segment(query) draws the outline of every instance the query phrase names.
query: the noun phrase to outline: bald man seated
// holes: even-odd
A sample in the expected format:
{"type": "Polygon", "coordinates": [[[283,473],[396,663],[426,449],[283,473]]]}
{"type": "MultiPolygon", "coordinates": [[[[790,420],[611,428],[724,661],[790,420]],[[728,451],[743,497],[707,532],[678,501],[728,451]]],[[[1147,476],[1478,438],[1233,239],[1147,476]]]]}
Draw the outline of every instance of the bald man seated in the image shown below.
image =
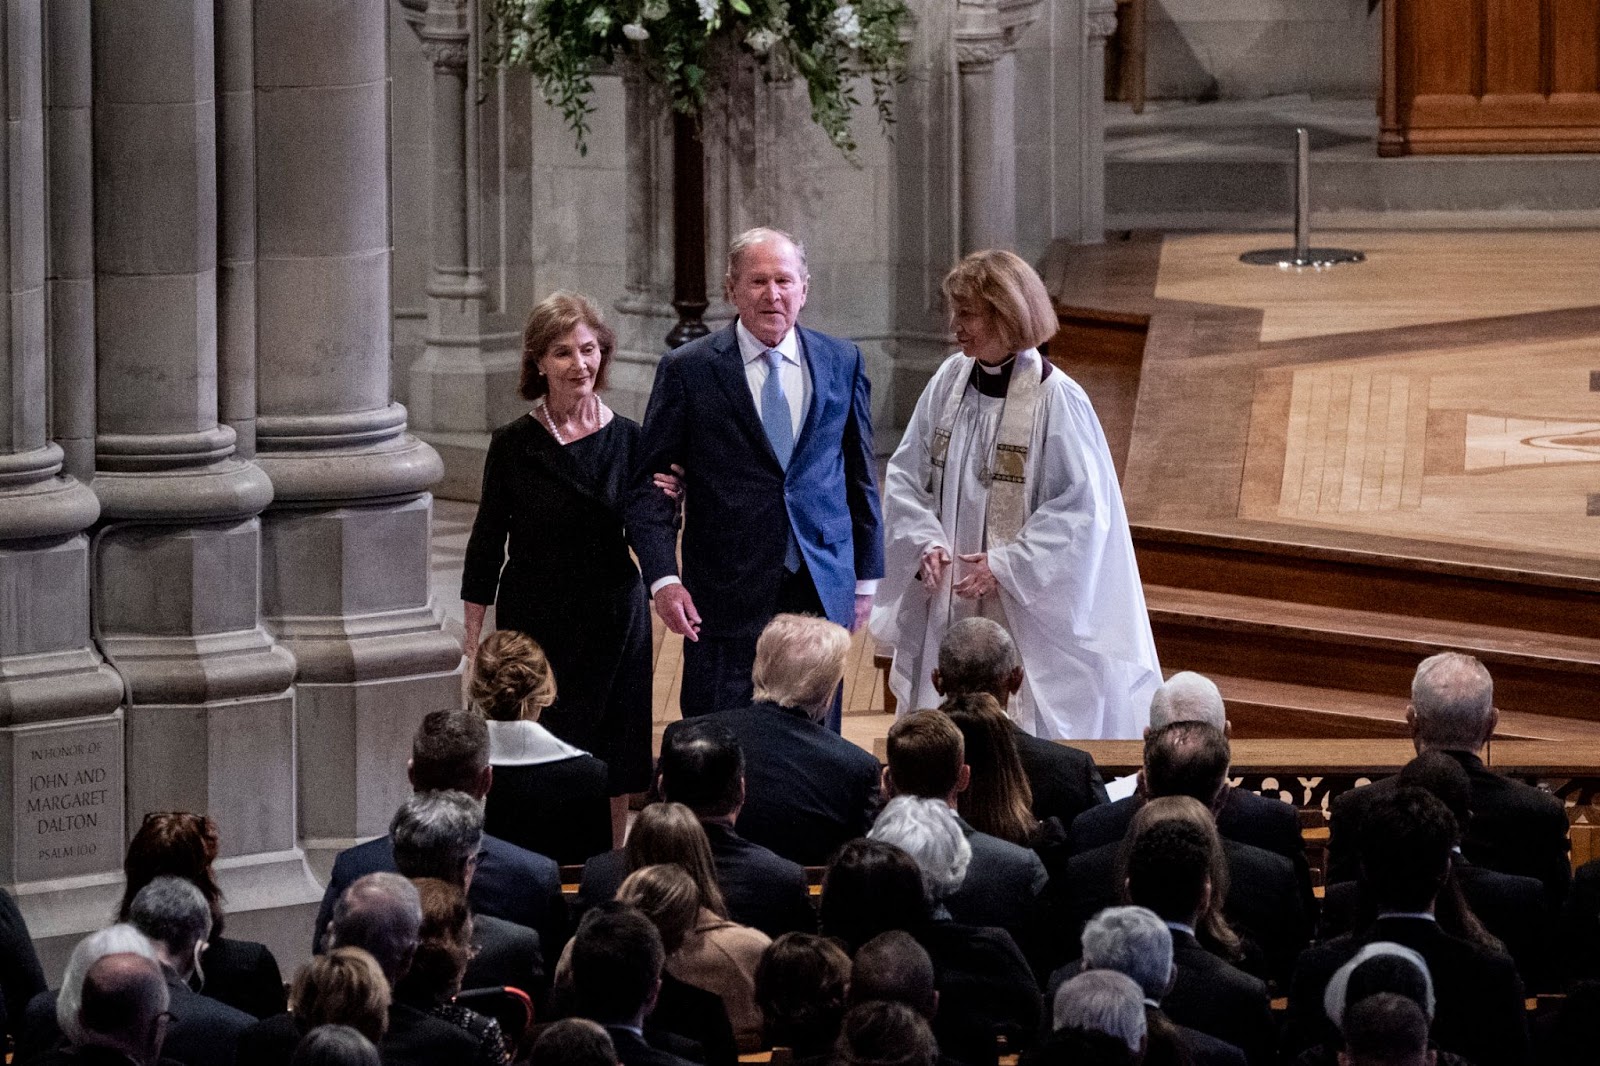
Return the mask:
{"type": "Polygon", "coordinates": [[[170,1018],[168,988],[160,963],[137,953],[116,953],[103,956],[91,964],[84,975],[80,1000],[69,1018],[62,1019],[70,1041],[66,1047],[54,1049],[33,1061],[41,1066],[172,1066],[160,1055],[170,1018]]]}

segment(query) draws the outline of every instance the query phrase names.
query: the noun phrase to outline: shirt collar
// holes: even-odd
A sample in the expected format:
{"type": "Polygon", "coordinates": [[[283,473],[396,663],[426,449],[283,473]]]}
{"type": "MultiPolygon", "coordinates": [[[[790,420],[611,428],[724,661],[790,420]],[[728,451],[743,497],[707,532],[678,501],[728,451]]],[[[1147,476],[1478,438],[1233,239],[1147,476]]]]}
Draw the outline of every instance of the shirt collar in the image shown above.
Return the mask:
{"type": "Polygon", "coordinates": [[[1168,921],[1166,924],[1170,930],[1184,933],[1191,937],[1195,937],[1196,933],[1195,928],[1191,925],[1182,922],[1168,921]]]}
{"type": "Polygon", "coordinates": [[[1413,912],[1385,911],[1379,913],[1378,918],[1382,920],[1398,919],[1403,920],[1420,920],[1437,923],[1437,918],[1434,914],[1426,912],[1413,912]]]}
{"type": "MultiPolygon", "coordinates": [[[[767,349],[766,345],[754,336],[741,321],[736,321],[736,334],[743,363],[748,364],[760,358],[767,349]]],[[[775,347],[786,361],[798,366],[800,362],[798,351],[797,330],[792,327],[775,347]]]]}

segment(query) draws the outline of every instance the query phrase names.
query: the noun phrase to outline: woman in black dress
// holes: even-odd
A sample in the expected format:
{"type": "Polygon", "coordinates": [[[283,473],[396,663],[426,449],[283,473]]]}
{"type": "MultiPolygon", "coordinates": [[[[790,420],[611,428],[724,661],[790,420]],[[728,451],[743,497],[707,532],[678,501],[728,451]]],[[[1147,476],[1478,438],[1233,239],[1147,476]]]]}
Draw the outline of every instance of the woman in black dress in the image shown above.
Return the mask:
{"type": "Polygon", "coordinates": [[[616,338],[585,296],[557,291],[534,308],[525,329],[520,394],[535,404],[532,411],[495,431],[486,456],[481,499],[465,558],[462,590],[468,654],[477,648],[487,605],[495,604],[497,628],[526,632],[545,650],[558,682],[560,698],[541,715],[541,723],[558,737],[608,764],[614,838],[621,841],[628,795],[649,787],[651,754],[651,634],[648,599],[638,570],[629,553],[622,514],[640,431],[638,424],[611,411],[600,399],[616,338]]]}

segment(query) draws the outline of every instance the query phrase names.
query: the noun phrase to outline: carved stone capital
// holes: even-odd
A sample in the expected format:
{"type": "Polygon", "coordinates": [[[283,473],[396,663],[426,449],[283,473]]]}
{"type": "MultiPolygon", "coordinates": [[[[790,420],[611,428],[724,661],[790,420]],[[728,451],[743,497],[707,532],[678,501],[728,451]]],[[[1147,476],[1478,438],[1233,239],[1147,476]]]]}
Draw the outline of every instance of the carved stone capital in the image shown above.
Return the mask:
{"type": "Polygon", "coordinates": [[[1092,41],[1097,39],[1102,40],[1109,38],[1115,31],[1117,23],[1115,0],[1098,0],[1087,5],[1085,11],[1085,31],[1088,38],[1092,41]]]}
{"type": "Polygon", "coordinates": [[[986,65],[995,63],[1011,49],[1010,43],[1002,36],[980,38],[967,38],[957,37],[956,42],[956,54],[958,63],[963,67],[986,65]]]}
{"type": "Polygon", "coordinates": [[[958,0],[954,36],[958,63],[964,66],[992,64],[1015,48],[1020,37],[1037,18],[1042,10],[1043,0],[958,0]]]}
{"type": "Polygon", "coordinates": [[[468,45],[466,40],[441,40],[424,36],[422,40],[423,51],[433,66],[455,69],[465,69],[468,55],[468,45]]]}
{"type": "Polygon", "coordinates": [[[428,0],[419,20],[411,22],[422,43],[424,53],[435,67],[464,69],[468,61],[472,21],[475,17],[476,5],[472,0],[428,0]]]}

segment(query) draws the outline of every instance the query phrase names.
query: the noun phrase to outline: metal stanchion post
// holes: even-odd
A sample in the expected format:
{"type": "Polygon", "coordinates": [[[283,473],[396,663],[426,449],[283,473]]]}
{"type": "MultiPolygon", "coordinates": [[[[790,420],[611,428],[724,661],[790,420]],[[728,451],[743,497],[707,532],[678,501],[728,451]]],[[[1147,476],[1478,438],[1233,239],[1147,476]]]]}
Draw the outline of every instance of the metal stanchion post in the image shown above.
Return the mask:
{"type": "Polygon", "coordinates": [[[1296,128],[1296,159],[1294,213],[1294,247],[1257,250],[1245,253],[1240,258],[1242,262],[1253,265],[1273,265],[1282,268],[1305,268],[1322,269],[1343,263],[1364,262],[1364,253],[1345,248],[1310,248],[1310,189],[1309,134],[1305,127],[1296,128]]]}

